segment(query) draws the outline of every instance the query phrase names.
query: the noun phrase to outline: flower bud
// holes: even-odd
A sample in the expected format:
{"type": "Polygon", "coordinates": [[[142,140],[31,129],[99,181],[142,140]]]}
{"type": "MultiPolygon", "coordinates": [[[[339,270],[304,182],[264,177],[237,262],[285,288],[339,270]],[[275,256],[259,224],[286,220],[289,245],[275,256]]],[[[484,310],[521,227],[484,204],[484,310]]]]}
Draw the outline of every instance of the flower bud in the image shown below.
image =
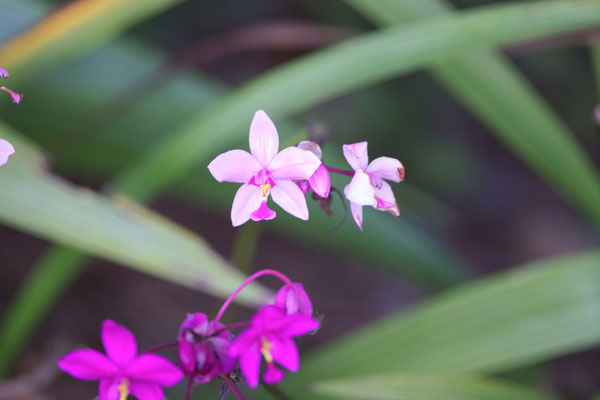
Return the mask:
{"type": "Polygon", "coordinates": [[[275,297],[274,304],[284,310],[287,315],[294,314],[301,314],[309,316],[313,314],[312,304],[308,296],[301,283],[285,284],[277,293],[275,297]]]}

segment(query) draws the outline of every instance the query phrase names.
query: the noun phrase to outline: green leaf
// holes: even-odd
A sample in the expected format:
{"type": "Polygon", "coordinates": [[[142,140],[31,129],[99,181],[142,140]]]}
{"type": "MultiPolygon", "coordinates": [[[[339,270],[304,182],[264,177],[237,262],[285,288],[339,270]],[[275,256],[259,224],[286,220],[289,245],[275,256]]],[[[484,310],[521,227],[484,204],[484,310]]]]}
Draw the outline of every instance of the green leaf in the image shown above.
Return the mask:
{"type": "Polygon", "coordinates": [[[551,397],[534,391],[526,387],[501,381],[466,375],[399,374],[386,374],[382,375],[323,381],[311,385],[312,390],[318,395],[323,395],[341,399],[398,400],[505,400],[547,400],[551,397]]]}
{"type": "Polygon", "coordinates": [[[600,251],[554,258],[518,267],[511,271],[448,291],[411,310],[390,316],[326,345],[303,358],[301,374],[289,378],[290,387],[297,390],[304,384],[333,377],[346,377],[359,375],[398,372],[439,373],[497,373],[528,365],[600,343],[600,251]]]}
{"type": "MultiPolygon", "coordinates": [[[[16,153],[7,164],[0,169],[0,185],[3,189],[0,193],[0,221],[5,224],[55,242],[60,243],[180,284],[222,297],[227,296],[243,281],[244,276],[229,266],[227,262],[211,250],[204,240],[187,230],[122,196],[110,198],[99,195],[88,189],[72,185],[30,163],[30,157],[21,157],[21,153],[30,155],[33,150],[14,132],[0,123],[0,136],[18,144],[16,153]]],[[[257,286],[242,294],[241,301],[251,304],[259,304],[266,299],[267,291],[257,286]]]]}
{"type": "MultiPolygon", "coordinates": [[[[434,63],[430,71],[475,114],[481,119],[502,142],[565,197],[600,225],[600,188],[598,175],[590,159],[563,123],[518,71],[496,53],[488,50],[463,53],[458,57],[434,63]]],[[[392,26],[410,20],[453,13],[446,3],[438,0],[415,0],[405,1],[383,0],[375,2],[366,0],[345,0],[377,25],[392,26]]]]}
{"type": "Polygon", "coordinates": [[[23,80],[30,79],[35,74],[75,58],[101,44],[120,34],[135,24],[166,9],[180,2],[182,0],[78,0],[70,3],[55,11],[18,36],[4,43],[0,51],[0,64],[12,73],[13,80],[23,80]]]}
{"type": "MultiPolygon", "coordinates": [[[[258,108],[264,108],[275,121],[342,94],[427,65],[455,54],[486,46],[492,46],[596,25],[600,20],[600,4],[596,1],[580,1],[575,4],[568,0],[537,3],[498,5],[462,12],[458,14],[420,21],[360,37],[309,55],[266,73],[202,112],[194,121],[175,131],[159,144],[141,161],[136,163],[117,179],[117,188],[139,199],[150,199],[198,161],[204,162],[219,149],[246,134],[247,122],[258,108]]],[[[600,192],[595,181],[591,193],[597,193],[600,202],[600,192]]]]}

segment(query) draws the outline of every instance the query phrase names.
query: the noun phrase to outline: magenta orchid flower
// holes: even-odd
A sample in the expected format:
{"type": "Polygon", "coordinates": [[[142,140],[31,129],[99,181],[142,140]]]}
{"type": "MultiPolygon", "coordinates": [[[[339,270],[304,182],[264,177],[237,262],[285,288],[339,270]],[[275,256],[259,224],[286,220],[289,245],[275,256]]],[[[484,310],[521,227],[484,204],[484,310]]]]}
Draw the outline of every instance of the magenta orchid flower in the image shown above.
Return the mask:
{"type": "Polygon", "coordinates": [[[301,190],[293,181],[309,179],[321,164],[320,160],[311,152],[294,147],[288,147],[279,152],[279,140],[277,131],[273,123],[264,111],[258,109],[251,124],[249,134],[250,153],[242,150],[232,150],[218,156],[209,164],[208,169],[216,180],[220,182],[234,182],[243,184],[238,190],[233,201],[231,216],[233,227],[238,226],[246,222],[250,219],[254,221],[269,220],[275,218],[276,212],[268,208],[267,201],[270,193],[275,202],[287,212],[300,219],[307,220],[309,215],[306,201],[301,190]]]}
{"type": "MultiPolygon", "coordinates": [[[[311,188],[320,198],[327,198],[329,195],[331,183],[329,173],[325,165],[322,162],[317,169],[308,180],[299,181],[298,185],[304,194],[308,193],[311,188]]],[[[315,141],[302,141],[297,146],[298,148],[309,151],[316,155],[321,160],[322,158],[322,152],[320,147],[315,141]]]]}
{"type": "Polygon", "coordinates": [[[252,389],[258,385],[260,368],[261,354],[267,363],[267,367],[263,377],[264,382],[270,384],[277,383],[283,379],[285,373],[276,367],[275,362],[293,372],[297,372],[299,368],[299,354],[292,337],[303,335],[317,328],[320,324],[316,320],[309,316],[301,314],[286,314],[279,306],[269,305],[260,309],[252,318],[250,327],[243,331],[232,344],[229,351],[230,355],[239,358],[241,372],[252,389]]]}
{"type": "MultiPolygon", "coordinates": [[[[0,89],[8,93],[11,97],[13,102],[18,104],[22,99],[24,95],[20,94],[19,94],[1,85],[0,89]]],[[[0,78],[5,78],[3,79],[9,78],[9,74],[8,73],[4,68],[0,67],[0,78]]]]}
{"type": "Polygon", "coordinates": [[[369,163],[367,149],[367,141],[343,146],[343,152],[347,161],[355,172],[351,182],[343,188],[345,195],[351,204],[351,213],[357,225],[362,230],[363,215],[362,206],[371,206],[376,209],[389,212],[399,218],[400,212],[390,185],[384,179],[400,183],[404,178],[404,168],[401,162],[395,158],[385,157],[380,157],[369,163]]]}
{"type": "Polygon", "coordinates": [[[5,79],[9,78],[9,73],[4,68],[0,67],[0,78],[4,78],[5,79]]]}
{"type": "Polygon", "coordinates": [[[126,400],[129,394],[136,396],[139,400],[163,400],[164,396],[161,386],[173,386],[183,378],[183,373],[172,363],[160,356],[149,353],[137,355],[137,343],[132,333],[126,328],[110,320],[105,320],[102,325],[101,336],[106,355],[91,349],[76,350],[66,355],[58,361],[58,366],[64,371],[78,379],[85,380],[99,380],[99,388],[100,400],[126,400]]]}
{"type": "Polygon", "coordinates": [[[312,317],[313,313],[313,309],[311,301],[308,295],[304,289],[301,283],[295,282],[283,286],[277,293],[274,300],[274,305],[280,307],[287,314],[303,314],[312,317]]]}
{"type": "Polygon", "coordinates": [[[6,164],[10,156],[14,154],[15,150],[11,143],[4,139],[0,139],[0,166],[6,164]]]}
{"type": "Polygon", "coordinates": [[[233,339],[231,332],[224,329],[224,325],[217,321],[209,321],[208,317],[202,313],[189,314],[181,326],[178,337],[178,349],[181,365],[186,375],[193,379],[196,384],[206,383],[219,374],[229,374],[234,368],[237,360],[229,355],[228,350],[233,339]]]}

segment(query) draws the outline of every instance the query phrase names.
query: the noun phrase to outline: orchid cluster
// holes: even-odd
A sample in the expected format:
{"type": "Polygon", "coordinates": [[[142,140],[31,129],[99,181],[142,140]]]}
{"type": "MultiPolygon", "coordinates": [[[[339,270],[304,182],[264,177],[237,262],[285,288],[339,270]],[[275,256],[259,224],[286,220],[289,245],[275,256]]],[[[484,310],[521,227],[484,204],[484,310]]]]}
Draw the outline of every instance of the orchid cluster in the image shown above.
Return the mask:
{"type": "MultiPolygon", "coordinates": [[[[6,164],[10,156],[14,154],[15,150],[11,143],[4,139],[0,139],[0,166],[6,164]]],[[[0,86],[0,90],[7,92],[11,97],[13,102],[18,104],[22,100],[23,96],[22,94],[19,94],[9,89],[4,86],[0,86]]],[[[0,67],[0,78],[5,79],[9,78],[9,74],[4,68],[0,67]]]]}
{"type": "Polygon", "coordinates": [[[249,220],[257,221],[274,219],[277,213],[268,207],[267,202],[270,194],[276,204],[292,215],[303,220],[308,220],[309,216],[305,195],[311,188],[317,197],[327,200],[330,196],[331,183],[329,172],[353,177],[346,186],[343,191],[350,204],[351,213],[358,227],[362,230],[363,218],[362,206],[369,206],[382,211],[387,211],[398,218],[400,214],[394,194],[387,180],[400,183],[404,178],[404,167],[398,159],[387,157],[379,157],[369,163],[366,142],[343,145],[343,154],[352,170],[343,170],[327,166],[322,161],[321,147],[315,141],[304,141],[297,145],[279,151],[279,138],[275,125],[264,111],[258,110],[255,114],[249,130],[250,153],[243,150],[230,150],[216,157],[207,167],[217,181],[233,182],[242,184],[235,195],[231,211],[231,219],[234,227],[243,224],[249,220]]]}
{"type": "Polygon", "coordinates": [[[193,385],[206,383],[216,378],[222,382],[222,399],[231,391],[240,399],[244,398],[237,384],[239,370],[250,388],[256,388],[261,380],[261,359],[266,363],[262,377],[263,384],[275,384],[285,378],[280,366],[292,372],[299,371],[299,353],[293,338],[304,335],[319,328],[319,323],[313,316],[312,304],[302,285],[274,270],[261,270],[248,278],[225,302],[213,321],[204,313],[190,313],[180,326],[176,342],[156,347],[155,351],[172,346],[178,349],[179,361],[177,365],[160,356],[150,352],[138,354],[136,340],[128,329],[110,320],[104,320],[101,330],[101,338],[106,354],[90,349],[75,350],[57,361],[59,368],[78,379],[99,381],[99,400],[126,400],[130,394],[141,400],[164,400],[162,388],[175,385],[185,377],[188,381],[185,399],[189,400],[193,385]],[[220,321],[226,310],[240,291],[251,282],[264,275],[272,275],[282,280],[283,285],[276,294],[273,303],[261,307],[249,321],[225,325],[220,321]],[[243,329],[237,336],[233,332],[238,329],[243,329]]]}

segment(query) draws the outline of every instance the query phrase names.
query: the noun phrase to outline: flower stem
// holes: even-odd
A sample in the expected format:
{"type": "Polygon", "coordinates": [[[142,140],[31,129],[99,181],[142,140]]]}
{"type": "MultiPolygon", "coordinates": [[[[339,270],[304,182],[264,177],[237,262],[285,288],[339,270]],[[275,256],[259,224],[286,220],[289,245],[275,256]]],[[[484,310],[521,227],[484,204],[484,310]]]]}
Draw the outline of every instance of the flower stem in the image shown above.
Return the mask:
{"type": "Polygon", "coordinates": [[[355,172],[356,171],[351,171],[343,170],[328,166],[326,166],[326,169],[331,172],[336,173],[343,175],[350,176],[354,176],[355,172]]]}
{"type": "Polygon", "coordinates": [[[158,351],[166,348],[178,346],[178,342],[170,342],[172,343],[168,343],[154,346],[147,350],[146,349],[146,353],[149,353],[158,351]]]}
{"type": "Polygon", "coordinates": [[[245,280],[229,297],[224,303],[215,318],[215,321],[220,321],[221,317],[237,295],[245,287],[254,280],[261,276],[266,275],[271,275],[275,276],[280,279],[286,284],[292,284],[292,281],[286,276],[280,272],[273,270],[269,269],[265,269],[257,272],[245,280]]]}
{"type": "Polygon", "coordinates": [[[233,381],[225,374],[221,374],[219,375],[223,381],[227,383],[227,384],[233,392],[238,398],[240,400],[245,400],[245,399],[233,381]]]}
{"type": "Polygon", "coordinates": [[[275,399],[280,400],[291,400],[293,399],[286,394],[278,387],[274,385],[269,385],[265,383],[265,382],[261,380],[260,384],[264,389],[272,395],[275,399]]]}
{"type": "Polygon", "coordinates": [[[188,380],[188,382],[186,388],[185,396],[185,400],[190,400],[191,398],[191,393],[193,385],[193,379],[191,376],[188,380]]]}

